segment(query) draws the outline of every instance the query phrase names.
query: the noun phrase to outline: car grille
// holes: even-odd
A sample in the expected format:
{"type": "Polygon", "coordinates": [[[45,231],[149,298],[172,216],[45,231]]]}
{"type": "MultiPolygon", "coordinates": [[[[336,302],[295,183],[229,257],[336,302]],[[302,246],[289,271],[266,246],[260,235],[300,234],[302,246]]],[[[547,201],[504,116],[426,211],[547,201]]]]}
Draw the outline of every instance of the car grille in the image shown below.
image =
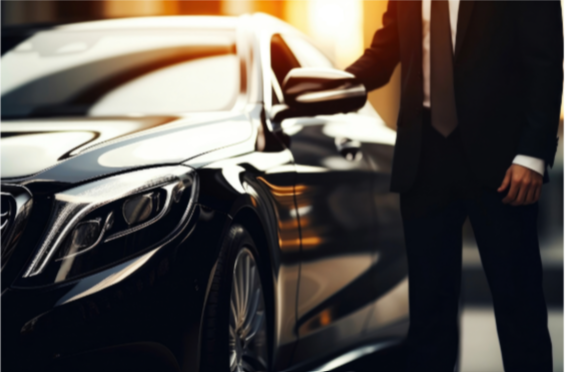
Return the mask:
{"type": "Polygon", "coordinates": [[[26,223],[30,213],[32,205],[32,196],[28,189],[24,187],[13,185],[1,185],[0,200],[0,232],[1,246],[0,255],[3,267],[9,257],[17,242],[26,223]]]}
{"type": "Polygon", "coordinates": [[[2,254],[7,245],[7,239],[9,235],[10,227],[12,226],[14,211],[13,213],[14,205],[14,199],[12,195],[3,193],[0,197],[0,231],[2,246],[2,254]]]}

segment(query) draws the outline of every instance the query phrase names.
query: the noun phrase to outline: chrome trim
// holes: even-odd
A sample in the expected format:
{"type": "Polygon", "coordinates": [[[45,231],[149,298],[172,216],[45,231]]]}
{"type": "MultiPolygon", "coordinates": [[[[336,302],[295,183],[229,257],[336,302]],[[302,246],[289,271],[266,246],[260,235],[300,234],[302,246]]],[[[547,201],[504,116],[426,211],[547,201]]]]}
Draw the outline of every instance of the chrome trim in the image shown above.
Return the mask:
{"type": "Polygon", "coordinates": [[[229,368],[231,372],[245,372],[264,371],[268,369],[267,329],[264,297],[260,275],[254,256],[246,246],[238,254],[233,269],[232,287],[230,297],[229,340],[229,368]]]}
{"type": "Polygon", "coordinates": [[[312,78],[315,76],[318,78],[329,80],[335,80],[350,79],[356,77],[353,74],[345,71],[333,68],[325,67],[302,67],[298,68],[292,69],[294,72],[293,76],[296,77],[312,78]]]}
{"type": "Polygon", "coordinates": [[[366,95],[366,89],[361,85],[345,89],[334,89],[316,92],[307,93],[300,95],[296,98],[296,101],[302,103],[311,103],[324,102],[332,100],[336,100],[350,98],[361,97],[366,95]]]}
{"type": "Polygon", "coordinates": [[[101,242],[104,235],[109,226],[109,222],[113,217],[113,212],[111,212],[107,217],[102,228],[98,238],[97,239],[92,245],[75,253],[70,254],[65,256],[61,258],[55,259],[55,261],[59,261],[67,259],[79,255],[88,251],[95,247],[101,242]]]}
{"type": "MultiPolygon", "coordinates": [[[[68,235],[80,220],[93,211],[103,206],[125,197],[152,190],[162,187],[175,186],[181,181],[188,184],[193,185],[189,203],[181,221],[174,230],[180,227],[193,208],[197,186],[195,170],[185,166],[172,166],[146,169],[122,174],[99,180],[64,191],[54,196],[54,205],[48,228],[44,236],[40,247],[23,276],[25,278],[40,274],[63,243],[68,235]]],[[[157,217],[146,223],[113,235],[107,238],[105,242],[130,234],[157,222],[157,217]]],[[[166,214],[160,213],[159,220],[166,214]]],[[[168,198],[172,198],[170,192],[168,198]]]]}
{"type": "Polygon", "coordinates": [[[105,239],[104,243],[120,238],[138,231],[151,225],[157,222],[163,218],[168,212],[171,206],[171,202],[173,198],[173,192],[172,192],[179,182],[175,181],[177,182],[160,187],[166,191],[166,198],[164,206],[158,215],[157,215],[152,219],[133,227],[123,231],[114,234],[105,239]]]}
{"type": "MultiPolygon", "coordinates": [[[[160,195],[154,192],[150,192],[150,193],[143,194],[139,196],[138,197],[142,198],[149,201],[149,208],[150,210],[148,218],[151,216],[152,211],[153,211],[155,206],[154,203],[154,195],[160,195]]],[[[130,218],[127,214],[126,210],[127,204],[132,200],[129,198],[124,201],[121,208],[122,216],[124,220],[128,225],[129,226],[136,224],[136,221],[130,221],[131,216],[130,218]]],[[[159,204],[159,198],[158,200],[158,206],[159,204]]]]}
{"type": "Polygon", "coordinates": [[[5,218],[4,223],[3,221],[0,225],[0,234],[8,224],[10,219],[11,205],[8,210],[4,213],[0,213],[0,218],[5,218]]]}
{"type": "Polygon", "coordinates": [[[356,360],[368,355],[384,349],[388,347],[393,346],[399,343],[399,341],[393,340],[386,341],[380,342],[374,344],[366,345],[350,351],[341,355],[337,357],[317,368],[311,369],[311,371],[330,371],[336,369],[356,360]]]}
{"type": "Polygon", "coordinates": [[[70,290],[58,300],[55,306],[60,306],[66,304],[97,292],[123,281],[152,258],[159,248],[156,248],[142,255],[95,274],[78,282],[72,286],[70,290]]]}
{"type": "Polygon", "coordinates": [[[31,193],[26,187],[10,184],[2,184],[1,187],[0,195],[11,198],[10,203],[14,204],[6,214],[8,218],[2,225],[1,232],[1,256],[2,262],[1,266],[3,267],[9,256],[12,252],[18,241],[25,226],[33,205],[33,198],[31,193]]]}

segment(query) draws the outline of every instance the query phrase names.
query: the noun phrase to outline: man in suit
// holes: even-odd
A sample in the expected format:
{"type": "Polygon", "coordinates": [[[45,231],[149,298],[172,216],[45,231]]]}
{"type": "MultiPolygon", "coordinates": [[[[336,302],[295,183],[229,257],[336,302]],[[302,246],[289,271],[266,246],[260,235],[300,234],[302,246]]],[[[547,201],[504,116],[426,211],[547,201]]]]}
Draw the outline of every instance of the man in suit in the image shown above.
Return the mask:
{"type": "Polygon", "coordinates": [[[548,372],[552,370],[551,342],[547,328],[547,312],[542,287],[542,269],[536,228],[537,204],[543,182],[548,181],[546,167],[552,165],[556,149],[563,80],[563,43],[560,1],[425,1],[390,1],[383,19],[383,27],[376,32],[371,45],[357,61],[347,68],[370,91],[387,83],[396,65],[401,61],[402,77],[401,100],[391,182],[392,191],[399,192],[407,251],[410,293],[410,329],[408,335],[408,371],[438,372],[453,371],[458,355],[458,311],[461,273],[462,227],[466,217],[470,218],[492,294],[505,371],[548,372]]]}

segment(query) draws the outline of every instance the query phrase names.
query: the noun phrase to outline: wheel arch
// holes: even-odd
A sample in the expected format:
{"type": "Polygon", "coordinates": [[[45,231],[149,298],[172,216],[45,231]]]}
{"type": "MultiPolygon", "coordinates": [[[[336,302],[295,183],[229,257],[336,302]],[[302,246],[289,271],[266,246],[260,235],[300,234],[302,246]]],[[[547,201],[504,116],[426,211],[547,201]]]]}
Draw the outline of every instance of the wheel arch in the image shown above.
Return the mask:
{"type": "MultiPolygon", "coordinates": [[[[224,163],[217,168],[200,169],[201,193],[199,202],[204,206],[228,217],[215,240],[222,243],[233,225],[238,224],[245,228],[251,236],[257,248],[260,272],[267,286],[264,290],[266,307],[269,312],[269,330],[271,334],[268,338],[270,345],[272,366],[281,369],[289,366],[297,339],[293,331],[283,327],[285,322],[296,321],[296,299],[297,283],[292,283],[288,278],[299,273],[298,251],[281,251],[282,240],[280,230],[281,225],[280,220],[282,213],[289,213],[289,206],[276,199],[269,185],[258,178],[263,176],[263,172],[259,172],[244,161],[236,159],[228,163],[224,163]],[[222,171],[240,164],[234,173],[239,174],[237,185],[236,178],[227,179],[228,172],[222,171]],[[283,291],[289,298],[284,299],[278,292],[283,291]],[[286,291],[288,288],[294,292],[291,299],[291,292],[286,291]]],[[[218,245],[211,249],[211,254],[216,253],[222,248],[218,245]]],[[[294,175],[290,175],[286,181],[293,182],[294,175]]],[[[300,236],[297,232],[298,238],[294,239],[286,236],[288,240],[295,242],[300,236]]],[[[207,286],[206,298],[208,298],[209,286],[207,286]]],[[[212,277],[209,275],[209,284],[212,277]]],[[[213,267],[211,273],[215,272],[213,267]]]]}
{"type": "Polygon", "coordinates": [[[270,336],[270,347],[273,348],[273,328],[275,325],[275,321],[274,317],[276,305],[276,289],[275,285],[276,281],[274,277],[273,252],[273,248],[270,243],[264,226],[262,223],[258,214],[253,208],[247,207],[242,207],[233,218],[232,224],[238,224],[244,227],[250,234],[255,244],[259,255],[260,265],[260,273],[264,279],[269,281],[269,288],[265,288],[265,296],[270,299],[266,302],[269,312],[269,325],[272,333],[270,336]]]}
{"type": "MultiPolygon", "coordinates": [[[[268,326],[268,350],[270,350],[269,363],[273,365],[275,338],[275,313],[277,296],[275,296],[275,285],[274,270],[271,261],[272,254],[270,253],[272,246],[269,241],[265,225],[261,220],[259,213],[254,209],[254,205],[247,203],[246,198],[238,198],[227,220],[218,240],[220,243],[218,248],[220,251],[223,243],[230,235],[231,230],[236,226],[242,227],[250,236],[255,246],[256,256],[258,261],[257,265],[259,269],[262,282],[268,284],[264,288],[264,297],[268,326]]],[[[217,263],[215,263],[211,271],[205,297],[203,304],[203,319],[211,289],[213,282],[213,276],[216,269],[217,263]]],[[[201,350],[202,344],[199,347],[199,370],[203,371],[201,350]]],[[[203,324],[199,326],[199,341],[202,342],[204,333],[203,324]]]]}

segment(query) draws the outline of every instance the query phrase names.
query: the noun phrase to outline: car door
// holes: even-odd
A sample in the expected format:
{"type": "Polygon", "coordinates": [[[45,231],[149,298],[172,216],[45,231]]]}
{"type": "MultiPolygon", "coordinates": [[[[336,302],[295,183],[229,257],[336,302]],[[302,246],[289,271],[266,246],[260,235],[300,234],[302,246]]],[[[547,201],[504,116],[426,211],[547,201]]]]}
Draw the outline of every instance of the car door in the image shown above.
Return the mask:
{"type": "MultiPolygon", "coordinates": [[[[362,332],[370,311],[370,301],[359,301],[354,298],[365,290],[359,280],[372,266],[376,258],[375,218],[372,198],[375,173],[371,160],[365,153],[365,142],[349,138],[351,132],[356,132],[360,120],[356,114],[336,115],[287,119],[281,123],[283,132],[289,137],[289,146],[294,158],[297,174],[295,195],[302,242],[300,278],[298,296],[298,321],[296,329],[299,339],[294,358],[294,363],[307,362],[357,341],[362,332]]],[[[277,35],[272,38],[272,63],[275,99],[281,100],[280,85],[288,71],[294,67],[333,67],[324,55],[299,36],[277,35]]]]}
{"type": "Polygon", "coordinates": [[[364,277],[367,299],[372,299],[372,308],[364,332],[364,337],[379,340],[401,339],[406,335],[409,323],[409,301],[407,271],[407,262],[399,202],[399,196],[395,193],[390,192],[391,165],[393,157],[395,138],[395,132],[388,128],[372,107],[368,105],[359,112],[361,122],[358,127],[361,131],[357,133],[351,132],[351,137],[356,140],[359,136],[365,140],[365,152],[368,156],[375,169],[373,192],[373,206],[375,211],[376,259],[372,268],[364,277]]]}

